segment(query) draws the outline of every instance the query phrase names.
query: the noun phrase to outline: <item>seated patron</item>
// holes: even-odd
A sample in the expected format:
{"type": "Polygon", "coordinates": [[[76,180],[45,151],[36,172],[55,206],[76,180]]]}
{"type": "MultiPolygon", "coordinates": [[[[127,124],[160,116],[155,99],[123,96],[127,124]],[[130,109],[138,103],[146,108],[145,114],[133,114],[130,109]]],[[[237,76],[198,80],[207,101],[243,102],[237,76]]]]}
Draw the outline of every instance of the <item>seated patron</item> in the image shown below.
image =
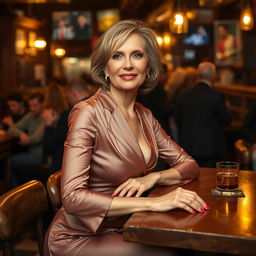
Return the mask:
{"type": "Polygon", "coordinates": [[[49,165],[49,174],[57,171],[61,169],[62,160],[64,147],[64,143],[66,138],[67,128],[68,111],[69,107],[65,93],[63,87],[57,83],[52,83],[47,87],[46,92],[45,99],[45,108],[42,114],[42,119],[44,123],[45,127],[44,140],[44,154],[45,160],[49,165]]]}
{"type": "Polygon", "coordinates": [[[164,248],[125,242],[121,234],[123,225],[132,213],[139,211],[167,211],[177,208],[181,208],[191,213],[202,212],[209,208],[203,200],[194,192],[180,188],[157,198],[151,198],[141,197],[142,193],[157,185],[186,184],[199,176],[199,168],[194,159],[170,139],[148,109],[134,102],[138,93],[146,93],[153,89],[158,79],[160,71],[160,55],[157,42],[153,31],[140,22],[127,20],[123,20],[116,23],[101,36],[92,55],[91,62],[92,78],[102,86],[94,96],[75,105],[69,116],[69,129],[65,144],[62,168],[62,198],[63,206],[57,213],[48,230],[45,241],[45,255],[64,256],[76,255],[97,256],[138,256],[142,255],[153,256],[182,255],[183,251],[169,248],[164,248]],[[160,172],[150,172],[156,164],[158,156],[168,162],[169,168],[160,172]]]}
{"type": "Polygon", "coordinates": [[[27,110],[25,106],[25,102],[22,95],[19,93],[12,93],[7,97],[8,113],[1,121],[2,128],[5,130],[9,130],[7,129],[12,126],[20,120],[27,112],[27,110]]]}
{"type": "Polygon", "coordinates": [[[41,92],[37,92],[32,94],[29,98],[28,102],[29,106],[29,112],[21,120],[11,127],[10,127],[8,131],[9,135],[13,137],[18,139],[18,143],[23,146],[28,146],[28,152],[20,153],[15,154],[12,158],[12,163],[13,173],[18,179],[22,179],[27,177],[22,177],[19,172],[26,169],[32,166],[37,166],[41,164],[42,160],[44,129],[44,125],[42,121],[41,116],[44,106],[44,96],[41,92]]]}

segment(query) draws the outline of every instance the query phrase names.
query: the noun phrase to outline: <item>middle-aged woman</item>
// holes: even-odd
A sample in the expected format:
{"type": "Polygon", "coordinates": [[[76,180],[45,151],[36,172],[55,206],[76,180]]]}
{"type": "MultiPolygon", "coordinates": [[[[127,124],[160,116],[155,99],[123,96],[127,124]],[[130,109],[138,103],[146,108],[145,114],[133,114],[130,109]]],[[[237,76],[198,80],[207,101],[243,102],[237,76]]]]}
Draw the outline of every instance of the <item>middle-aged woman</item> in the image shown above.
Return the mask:
{"type": "Polygon", "coordinates": [[[123,241],[121,232],[124,222],[128,219],[129,214],[139,211],[167,211],[177,208],[182,208],[190,213],[203,212],[209,208],[206,204],[196,193],[181,188],[156,198],[141,197],[142,193],[157,185],[186,184],[199,176],[199,168],[196,162],[167,136],[149,110],[135,102],[136,94],[151,91],[159,78],[160,57],[153,31],[140,22],[127,20],[123,20],[115,24],[101,36],[92,55],[92,76],[96,82],[102,85],[96,94],[89,99],[78,103],[72,110],[69,120],[69,130],[65,144],[65,149],[62,168],[62,180],[61,184],[63,206],[56,215],[49,229],[46,237],[45,250],[46,255],[59,256],[130,256],[149,255],[153,256],[174,255],[179,255],[180,250],[173,250],[165,248],[140,245],[123,241]],[[151,172],[157,162],[158,156],[169,164],[170,168],[159,172],[151,172]]]}

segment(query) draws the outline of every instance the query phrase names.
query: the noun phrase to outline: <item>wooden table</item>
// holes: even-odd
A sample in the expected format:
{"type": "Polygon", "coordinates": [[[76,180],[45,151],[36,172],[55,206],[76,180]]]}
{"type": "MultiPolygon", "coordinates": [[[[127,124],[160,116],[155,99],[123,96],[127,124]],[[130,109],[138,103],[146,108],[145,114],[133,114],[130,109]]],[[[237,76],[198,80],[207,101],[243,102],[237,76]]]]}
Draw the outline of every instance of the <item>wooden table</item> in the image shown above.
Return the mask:
{"type": "MultiPolygon", "coordinates": [[[[160,212],[140,212],[134,213],[124,226],[123,235],[125,241],[135,242],[152,245],[191,249],[219,253],[229,253],[241,255],[256,255],[256,172],[250,171],[240,171],[239,183],[239,188],[242,189],[246,197],[235,198],[227,197],[213,197],[210,190],[215,187],[216,182],[215,180],[216,170],[211,168],[201,168],[201,173],[199,179],[181,187],[195,191],[202,197],[211,208],[207,213],[201,213],[191,214],[180,209],[162,213],[160,212]]],[[[150,196],[155,197],[175,189],[178,186],[168,186],[166,187],[159,187],[154,189],[150,196]]]]}

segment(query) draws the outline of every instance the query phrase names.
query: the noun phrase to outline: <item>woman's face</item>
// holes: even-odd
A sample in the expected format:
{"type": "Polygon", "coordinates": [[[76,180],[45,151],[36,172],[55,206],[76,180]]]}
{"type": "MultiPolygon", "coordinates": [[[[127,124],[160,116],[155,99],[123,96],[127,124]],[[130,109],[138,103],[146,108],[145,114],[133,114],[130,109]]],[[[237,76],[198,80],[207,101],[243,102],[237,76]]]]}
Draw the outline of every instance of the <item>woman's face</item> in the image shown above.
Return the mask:
{"type": "Polygon", "coordinates": [[[104,71],[107,76],[109,76],[110,82],[111,87],[120,90],[137,90],[143,83],[149,71],[148,60],[145,49],[145,44],[144,40],[140,35],[136,34],[132,34],[122,45],[114,49],[104,71]]]}

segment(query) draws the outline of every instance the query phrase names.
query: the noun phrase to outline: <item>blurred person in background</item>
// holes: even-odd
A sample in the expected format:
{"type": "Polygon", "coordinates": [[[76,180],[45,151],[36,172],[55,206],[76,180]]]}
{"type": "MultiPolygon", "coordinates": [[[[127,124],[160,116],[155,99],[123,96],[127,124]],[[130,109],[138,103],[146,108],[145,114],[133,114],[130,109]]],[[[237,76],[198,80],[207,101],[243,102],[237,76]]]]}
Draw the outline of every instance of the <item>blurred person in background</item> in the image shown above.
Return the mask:
{"type": "Polygon", "coordinates": [[[87,88],[87,83],[83,79],[79,78],[74,78],[67,84],[65,90],[60,84],[54,83],[49,86],[46,91],[46,98],[45,109],[42,115],[42,118],[45,125],[44,150],[45,161],[50,163],[49,174],[61,169],[62,164],[62,160],[64,148],[64,144],[68,130],[68,119],[69,113],[72,107],[77,103],[81,101],[85,100],[89,98],[90,94],[87,88]]]}
{"type": "Polygon", "coordinates": [[[245,140],[246,141],[247,145],[250,149],[251,153],[251,163],[252,169],[256,171],[256,103],[254,103],[252,107],[250,109],[244,120],[244,121],[241,132],[242,136],[245,140]]]}
{"type": "Polygon", "coordinates": [[[226,139],[223,132],[223,127],[229,125],[232,121],[230,113],[225,103],[225,95],[222,93],[215,90],[213,86],[216,76],[216,68],[214,64],[210,62],[201,62],[198,67],[198,82],[195,87],[187,90],[180,96],[176,108],[176,121],[179,131],[179,142],[182,147],[197,160],[200,167],[215,167],[217,161],[221,160],[221,158],[226,151],[226,139]]]}
{"type": "Polygon", "coordinates": [[[185,77],[184,86],[185,90],[188,89],[192,88],[196,85],[198,78],[198,72],[196,68],[192,66],[190,66],[185,69],[185,77]]]}
{"type": "Polygon", "coordinates": [[[25,101],[21,93],[15,92],[16,93],[11,93],[7,98],[8,113],[6,116],[5,115],[1,121],[2,129],[7,130],[8,130],[8,128],[12,126],[20,120],[27,112],[27,110],[25,106],[25,101]]]}
{"type": "Polygon", "coordinates": [[[66,89],[66,90],[68,101],[71,107],[72,107],[77,103],[80,101],[82,101],[88,99],[91,95],[89,89],[88,91],[87,83],[84,79],[80,78],[74,78],[67,84],[66,89]]]}
{"type": "Polygon", "coordinates": [[[22,119],[15,124],[9,128],[8,132],[11,137],[17,138],[20,145],[28,147],[28,152],[14,154],[12,158],[12,164],[13,174],[18,178],[20,170],[25,170],[31,166],[40,165],[43,159],[43,143],[44,131],[45,127],[41,117],[44,107],[44,95],[40,92],[35,92],[28,98],[29,111],[22,119]]]}
{"type": "Polygon", "coordinates": [[[186,77],[186,73],[185,68],[178,67],[170,74],[168,79],[164,86],[164,88],[167,94],[167,98],[169,107],[169,117],[168,121],[170,129],[170,133],[173,140],[177,143],[179,142],[178,139],[178,129],[175,122],[174,117],[175,110],[177,102],[180,92],[184,89],[184,85],[186,77]]]}
{"type": "Polygon", "coordinates": [[[69,111],[68,112],[69,107],[68,103],[67,98],[64,91],[63,86],[57,83],[52,83],[46,88],[45,101],[45,108],[42,114],[42,119],[45,125],[44,146],[44,153],[45,161],[49,164],[50,174],[61,169],[61,166],[64,148],[64,143],[66,138],[67,128],[67,122],[69,111]]]}

